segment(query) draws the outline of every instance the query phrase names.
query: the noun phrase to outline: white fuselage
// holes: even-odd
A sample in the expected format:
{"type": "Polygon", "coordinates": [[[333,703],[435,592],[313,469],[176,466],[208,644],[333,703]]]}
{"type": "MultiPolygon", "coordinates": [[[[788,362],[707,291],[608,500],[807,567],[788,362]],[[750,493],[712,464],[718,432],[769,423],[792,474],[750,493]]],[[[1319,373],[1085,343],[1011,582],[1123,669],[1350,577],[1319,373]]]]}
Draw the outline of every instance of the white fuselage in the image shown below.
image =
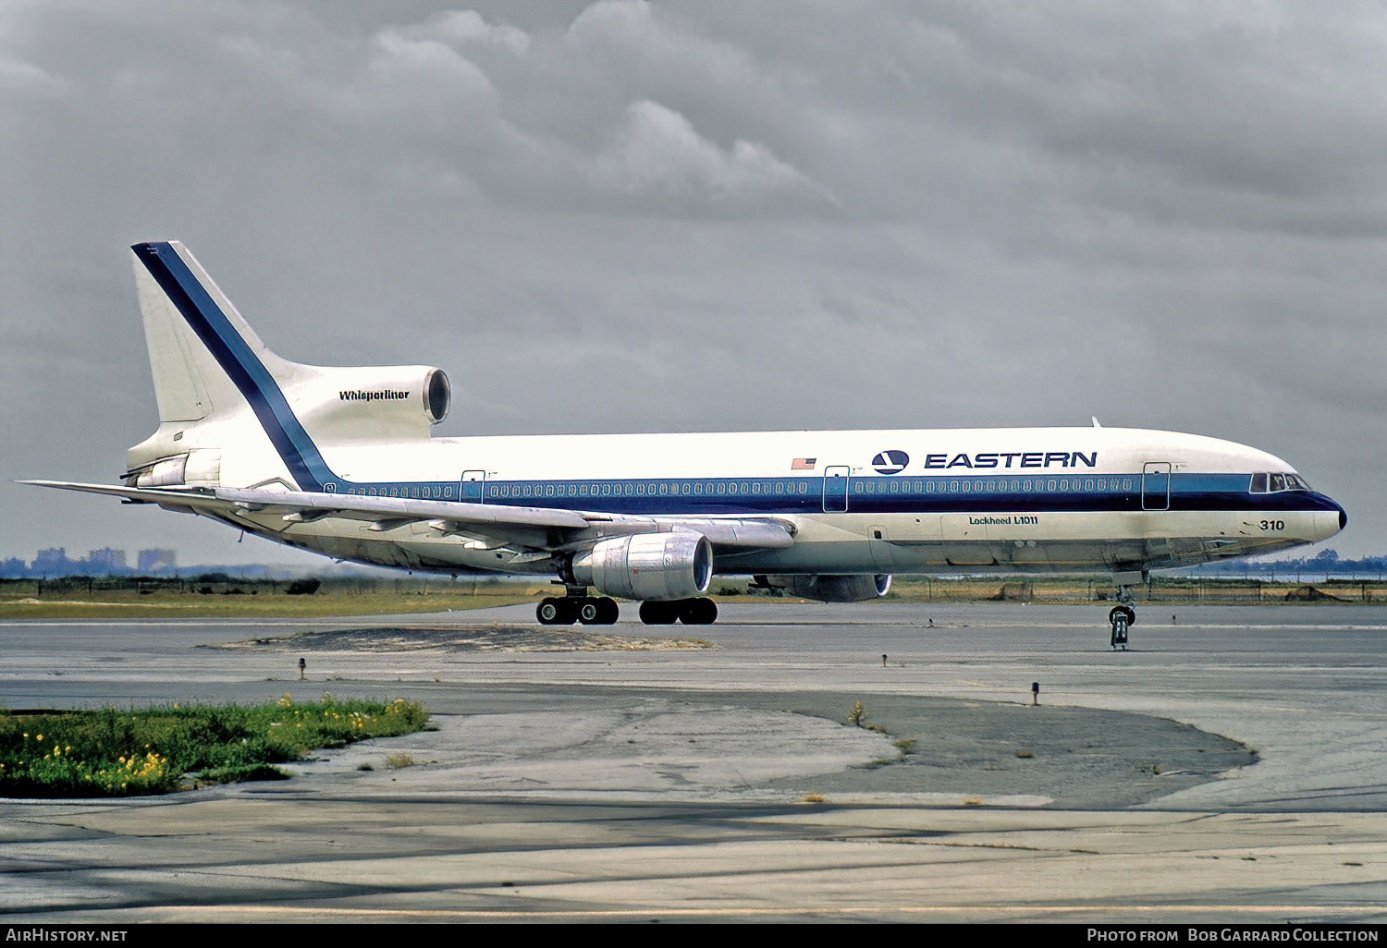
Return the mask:
{"type": "MultiPolygon", "coordinates": [[[[594,524],[592,536],[623,533],[622,519],[763,518],[791,525],[795,539],[792,547],[725,554],[715,561],[718,573],[919,573],[943,571],[1101,571],[1171,567],[1285,548],[1330,537],[1340,529],[1340,510],[1320,494],[1303,490],[1250,493],[1252,474],[1294,472],[1285,462],[1253,448],[1205,437],[1167,432],[1096,428],[834,431],[441,438],[398,444],[319,445],[338,492],[609,513],[612,525],[594,524]]],[[[382,531],[379,524],[331,518],[301,524],[247,514],[240,523],[264,535],[336,557],[412,568],[548,571],[547,561],[515,557],[490,542],[417,521],[382,531]]],[[[287,475],[269,443],[222,452],[220,485],[249,486],[287,475]]]]}

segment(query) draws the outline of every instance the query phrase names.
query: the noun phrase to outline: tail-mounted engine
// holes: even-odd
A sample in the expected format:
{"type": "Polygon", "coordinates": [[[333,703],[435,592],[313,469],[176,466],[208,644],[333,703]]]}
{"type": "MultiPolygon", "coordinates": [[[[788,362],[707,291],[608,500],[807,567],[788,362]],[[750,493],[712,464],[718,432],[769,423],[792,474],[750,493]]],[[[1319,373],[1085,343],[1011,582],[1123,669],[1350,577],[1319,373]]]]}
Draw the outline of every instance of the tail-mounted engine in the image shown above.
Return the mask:
{"type": "Polygon", "coordinates": [[[451,401],[451,387],[446,373],[440,368],[415,366],[324,367],[297,366],[294,378],[283,387],[290,405],[311,436],[331,441],[354,440],[373,440],[377,438],[427,437],[429,428],[447,417],[451,401]]]}

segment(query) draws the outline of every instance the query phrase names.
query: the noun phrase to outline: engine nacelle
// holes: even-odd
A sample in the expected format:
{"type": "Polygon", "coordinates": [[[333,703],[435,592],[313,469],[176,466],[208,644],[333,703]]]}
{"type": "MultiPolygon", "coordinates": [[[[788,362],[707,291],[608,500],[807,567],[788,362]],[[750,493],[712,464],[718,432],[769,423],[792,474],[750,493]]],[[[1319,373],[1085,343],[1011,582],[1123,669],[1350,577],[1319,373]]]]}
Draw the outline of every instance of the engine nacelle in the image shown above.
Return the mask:
{"type": "Polygon", "coordinates": [[[795,575],[771,578],[776,585],[784,585],[794,596],[825,602],[858,602],[885,596],[890,589],[892,577],[888,574],[870,575],[795,575]]]}
{"type": "Polygon", "coordinates": [[[366,440],[415,436],[427,438],[430,427],[440,422],[447,416],[451,403],[451,387],[446,373],[437,367],[414,366],[323,367],[296,366],[296,377],[284,388],[291,407],[310,434],[330,440],[366,440]]]}
{"type": "Polygon", "coordinates": [[[603,595],[645,601],[670,601],[694,598],[706,592],[712,576],[713,560],[711,545],[705,536],[696,533],[674,532],[641,534],[600,541],[589,551],[574,558],[571,569],[577,582],[595,586],[603,595]]]}

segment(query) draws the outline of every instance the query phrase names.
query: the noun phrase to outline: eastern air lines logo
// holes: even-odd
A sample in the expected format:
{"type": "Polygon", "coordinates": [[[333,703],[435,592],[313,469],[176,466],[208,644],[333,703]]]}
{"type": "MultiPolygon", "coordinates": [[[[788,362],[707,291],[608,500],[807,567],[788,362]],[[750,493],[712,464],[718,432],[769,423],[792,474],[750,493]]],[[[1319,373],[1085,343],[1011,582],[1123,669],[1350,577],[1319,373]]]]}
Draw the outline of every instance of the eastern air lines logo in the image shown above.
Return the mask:
{"type": "Polygon", "coordinates": [[[878,453],[871,462],[873,467],[878,473],[886,475],[897,473],[905,469],[909,462],[909,457],[906,452],[898,450],[889,450],[878,453]]]}

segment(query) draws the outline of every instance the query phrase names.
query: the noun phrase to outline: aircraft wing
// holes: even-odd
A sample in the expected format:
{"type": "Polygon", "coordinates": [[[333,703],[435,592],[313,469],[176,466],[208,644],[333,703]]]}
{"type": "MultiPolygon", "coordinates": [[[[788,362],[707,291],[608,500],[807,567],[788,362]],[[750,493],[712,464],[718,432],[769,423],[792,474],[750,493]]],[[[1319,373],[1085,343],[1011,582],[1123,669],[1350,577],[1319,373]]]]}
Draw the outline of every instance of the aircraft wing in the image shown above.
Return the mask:
{"type": "Polygon", "coordinates": [[[156,504],[166,509],[200,513],[226,518],[252,514],[279,515],[287,524],[306,523],[327,517],[371,521],[374,529],[386,530],[422,521],[446,532],[505,545],[557,552],[581,550],[605,538],[644,533],[687,531],[704,534],[716,549],[724,552],[786,548],[793,544],[794,526],[775,518],[659,518],[548,508],[251,488],[136,488],[30,479],[21,483],[120,497],[127,502],[156,504]]]}

